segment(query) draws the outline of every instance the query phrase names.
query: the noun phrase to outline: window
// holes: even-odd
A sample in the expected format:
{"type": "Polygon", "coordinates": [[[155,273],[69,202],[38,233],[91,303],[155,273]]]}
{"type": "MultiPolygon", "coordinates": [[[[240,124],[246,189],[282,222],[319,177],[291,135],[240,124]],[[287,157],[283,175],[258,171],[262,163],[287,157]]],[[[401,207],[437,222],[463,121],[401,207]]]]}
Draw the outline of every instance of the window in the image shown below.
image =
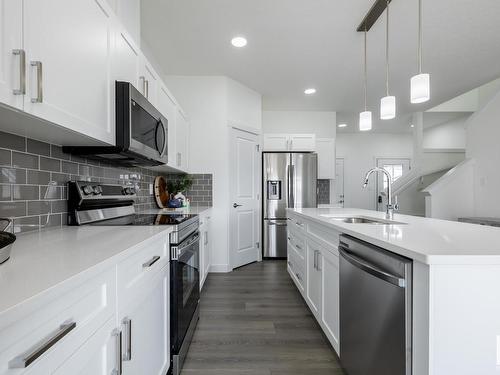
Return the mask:
{"type": "MultiPolygon", "coordinates": [[[[383,168],[388,171],[391,176],[393,180],[393,182],[400,178],[403,174],[403,164],[383,164],[382,168],[383,168]]],[[[384,174],[383,184],[383,188],[386,189],[388,184],[387,178],[384,174]]]]}

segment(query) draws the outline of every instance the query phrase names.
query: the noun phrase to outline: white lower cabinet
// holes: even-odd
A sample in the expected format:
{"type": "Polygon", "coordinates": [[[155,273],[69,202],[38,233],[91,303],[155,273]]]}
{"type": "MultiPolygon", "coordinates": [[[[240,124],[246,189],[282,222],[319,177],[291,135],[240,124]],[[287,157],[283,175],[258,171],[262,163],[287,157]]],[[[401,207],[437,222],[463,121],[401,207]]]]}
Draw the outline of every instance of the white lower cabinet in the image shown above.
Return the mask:
{"type": "Polygon", "coordinates": [[[120,343],[120,336],[118,331],[115,327],[115,318],[113,317],[101,328],[93,335],[60,367],[52,374],[57,375],[66,375],[70,374],[75,375],[109,375],[114,372],[119,375],[119,369],[121,358],[119,357],[120,343]]]}
{"type": "Polygon", "coordinates": [[[332,244],[332,238],[338,238],[338,233],[332,233],[332,230],[315,223],[306,221],[300,217],[290,216],[288,234],[288,271],[307,304],[337,353],[340,354],[339,330],[340,324],[339,293],[339,265],[338,250],[336,246],[332,244]],[[296,226],[291,226],[296,222],[301,222],[300,231],[297,231],[296,226]],[[301,249],[305,242],[305,257],[301,256],[301,249]],[[305,278],[301,273],[301,269],[305,269],[305,278]],[[324,239],[320,236],[324,234],[324,239]]]}
{"type": "Polygon", "coordinates": [[[200,263],[199,267],[200,271],[200,290],[201,290],[205,282],[209,272],[210,264],[210,260],[212,248],[211,233],[211,219],[209,214],[204,213],[200,215],[200,225],[199,229],[200,235],[200,263]]]}
{"type": "Polygon", "coordinates": [[[321,260],[321,272],[322,276],[321,281],[322,302],[321,309],[321,321],[320,323],[323,328],[326,335],[332,344],[337,353],[340,353],[339,336],[340,325],[339,296],[340,291],[339,288],[339,257],[335,255],[330,251],[322,251],[321,260]]]}
{"type": "Polygon", "coordinates": [[[135,375],[140,374],[163,375],[168,369],[170,362],[169,323],[169,295],[170,291],[169,278],[169,267],[165,267],[152,278],[149,282],[145,284],[145,288],[132,297],[133,302],[130,306],[126,306],[123,311],[118,314],[122,333],[122,363],[124,375],[135,375]]]}
{"type": "Polygon", "coordinates": [[[97,271],[86,271],[65,281],[35,297],[0,314],[0,375],[79,374],[83,375],[136,374],[165,375],[170,365],[170,280],[168,256],[168,235],[160,234],[130,251],[130,255],[97,271]]]}
{"type": "Polygon", "coordinates": [[[319,265],[321,261],[321,249],[313,242],[307,239],[307,270],[306,293],[306,299],[309,306],[316,318],[320,318],[322,298],[322,270],[319,265]]]}

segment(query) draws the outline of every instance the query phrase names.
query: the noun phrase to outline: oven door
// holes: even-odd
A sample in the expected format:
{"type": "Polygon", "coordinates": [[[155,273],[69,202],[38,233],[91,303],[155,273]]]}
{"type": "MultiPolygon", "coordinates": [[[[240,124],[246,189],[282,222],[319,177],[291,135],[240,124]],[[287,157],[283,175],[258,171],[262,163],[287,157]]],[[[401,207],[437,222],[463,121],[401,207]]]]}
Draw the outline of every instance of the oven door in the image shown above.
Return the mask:
{"type": "Polygon", "coordinates": [[[173,255],[171,263],[171,302],[171,330],[173,355],[178,353],[183,341],[195,311],[198,305],[200,296],[199,287],[199,245],[200,237],[198,232],[194,233],[176,247],[171,248],[173,255]]]}

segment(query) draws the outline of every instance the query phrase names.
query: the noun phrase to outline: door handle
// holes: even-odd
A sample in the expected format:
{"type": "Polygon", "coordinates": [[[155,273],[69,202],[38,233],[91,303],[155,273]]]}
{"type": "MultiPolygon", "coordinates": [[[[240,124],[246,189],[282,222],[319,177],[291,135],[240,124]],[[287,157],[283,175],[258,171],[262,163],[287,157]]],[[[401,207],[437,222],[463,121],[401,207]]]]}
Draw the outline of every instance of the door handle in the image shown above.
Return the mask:
{"type": "Polygon", "coordinates": [[[132,338],[131,339],[132,333],[132,328],[131,319],[125,317],[122,321],[123,326],[124,324],[125,334],[125,344],[126,344],[125,348],[124,353],[122,356],[123,361],[130,361],[132,357],[131,354],[132,354],[132,350],[131,346],[132,338]]]}
{"type": "Polygon", "coordinates": [[[36,92],[37,95],[34,99],[32,96],[31,101],[33,103],[42,103],[43,101],[43,69],[42,62],[40,61],[31,61],[30,65],[33,67],[36,67],[37,76],[36,85],[37,89],[36,92]]]}
{"type": "Polygon", "coordinates": [[[119,329],[115,329],[112,333],[112,335],[115,339],[116,350],[115,365],[115,369],[112,371],[112,375],[122,375],[122,333],[119,329]]]}
{"type": "Polygon", "coordinates": [[[235,203],[233,203],[233,208],[241,207],[242,205],[235,203]]]}
{"type": "Polygon", "coordinates": [[[34,361],[40,357],[76,327],[76,322],[71,321],[61,324],[59,328],[48,337],[41,340],[40,343],[30,349],[26,352],[11,360],[8,364],[8,368],[12,369],[17,368],[26,368],[31,365],[34,361]]]}
{"type": "Polygon", "coordinates": [[[17,89],[13,89],[13,94],[16,95],[25,95],[26,91],[26,54],[24,50],[22,49],[14,49],[12,52],[14,56],[19,56],[20,61],[19,62],[20,75],[19,88],[17,89]]]}

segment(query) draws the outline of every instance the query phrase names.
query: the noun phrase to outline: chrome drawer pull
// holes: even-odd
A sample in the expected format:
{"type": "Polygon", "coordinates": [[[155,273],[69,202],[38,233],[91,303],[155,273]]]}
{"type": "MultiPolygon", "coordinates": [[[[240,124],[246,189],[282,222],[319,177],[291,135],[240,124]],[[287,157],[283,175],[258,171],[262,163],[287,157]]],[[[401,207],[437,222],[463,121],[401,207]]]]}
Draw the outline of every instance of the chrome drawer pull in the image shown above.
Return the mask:
{"type": "Polygon", "coordinates": [[[112,335],[115,339],[116,350],[115,365],[115,369],[113,369],[112,374],[113,375],[122,375],[122,333],[120,330],[116,329],[112,332],[112,335]]]}
{"type": "Polygon", "coordinates": [[[11,360],[8,364],[9,368],[26,368],[30,365],[35,361],[53,346],[71,331],[76,327],[76,322],[67,322],[60,325],[59,329],[58,329],[42,340],[36,345],[31,348],[26,352],[11,360]]]}
{"type": "Polygon", "coordinates": [[[35,98],[31,98],[31,103],[42,103],[43,101],[43,69],[42,62],[40,61],[31,61],[30,65],[33,67],[36,67],[37,75],[36,85],[37,89],[37,95],[35,98]]]}
{"type": "Polygon", "coordinates": [[[124,353],[122,356],[123,361],[130,361],[132,357],[132,350],[131,346],[132,340],[132,328],[131,319],[125,317],[122,321],[123,326],[124,324],[125,336],[125,341],[126,345],[125,348],[124,353]]]}
{"type": "Polygon", "coordinates": [[[26,91],[26,54],[24,50],[22,49],[14,49],[12,52],[14,56],[19,56],[20,79],[19,84],[19,88],[17,89],[13,89],[13,94],[16,95],[25,95],[26,91]]]}
{"type": "Polygon", "coordinates": [[[143,268],[148,268],[150,267],[157,262],[160,258],[160,256],[155,256],[148,261],[148,262],[142,264],[143,268]]]}

